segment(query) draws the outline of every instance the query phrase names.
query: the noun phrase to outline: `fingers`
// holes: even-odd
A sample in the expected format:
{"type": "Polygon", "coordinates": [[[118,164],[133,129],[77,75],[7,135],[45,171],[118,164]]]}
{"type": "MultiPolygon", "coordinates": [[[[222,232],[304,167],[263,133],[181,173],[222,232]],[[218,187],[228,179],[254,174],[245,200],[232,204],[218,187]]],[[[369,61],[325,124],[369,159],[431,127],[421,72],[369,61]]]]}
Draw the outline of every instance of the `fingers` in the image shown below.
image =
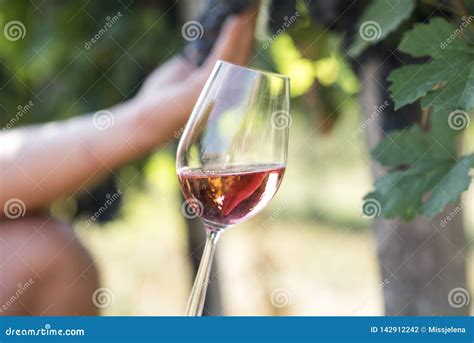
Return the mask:
{"type": "Polygon", "coordinates": [[[230,17],[225,23],[210,55],[207,59],[203,67],[206,71],[210,72],[217,60],[223,60],[234,64],[245,65],[249,63],[253,51],[254,35],[256,20],[258,12],[258,8],[253,7],[237,16],[230,17]]]}
{"type": "Polygon", "coordinates": [[[164,85],[169,86],[184,80],[194,71],[196,71],[193,78],[200,84],[206,80],[217,60],[221,60],[240,65],[245,65],[249,63],[253,51],[254,33],[258,11],[258,7],[253,7],[237,16],[230,17],[224,24],[220,34],[211,53],[202,67],[197,70],[192,63],[181,56],[176,56],[170,59],[151,73],[145,82],[141,90],[141,94],[147,94],[155,91],[157,87],[164,85]]]}

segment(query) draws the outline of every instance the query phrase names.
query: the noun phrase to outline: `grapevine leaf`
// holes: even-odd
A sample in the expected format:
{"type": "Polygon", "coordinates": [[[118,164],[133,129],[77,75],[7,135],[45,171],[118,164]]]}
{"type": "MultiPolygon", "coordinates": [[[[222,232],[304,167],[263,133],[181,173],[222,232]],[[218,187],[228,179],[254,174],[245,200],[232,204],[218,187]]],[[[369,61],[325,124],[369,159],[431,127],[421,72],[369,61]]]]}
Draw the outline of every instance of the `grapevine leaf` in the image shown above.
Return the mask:
{"type": "Polygon", "coordinates": [[[374,148],[371,153],[373,158],[380,162],[382,165],[390,167],[396,167],[405,164],[411,164],[416,162],[425,155],[430,143],[430,141],[426,134],[421,130],[419,126],[415,125],[405,130],[391,133],[374,148]]]}
{"type": "Polygon", "coordinates": [[[354,42],[349,50],[349,54],[353,57],[357,57],[370,45],[372,45],[382,40],[390,33],[396,30],[402,22],[406,20],[411,14],[415,7],[415,0],[407,0],[395,2],[384,0],[373,0],[368,6],[358,21],[357,26],[359,30],[354,42]]]}
{"type": "Polygon", "coordinates": [[[409,165],[409,169],[393,171],[380,178],[375,184],[375,190],[367,195],[366,199],[375,199],[381,204],[381,214],[388,219],[398,216],[405,220],[412,220],[418,212],[431,219],[449,203],[453,202],[469,185],[469,168],[474,167],[474,154],[456,161],[455,139],[457,131],[449,127],[447,116],[434,112],[431,118],[431,130],[423,131],[417,124],[405,130],[391,133],[375,147],[371,155],[383,165],[389,167],[397,167],[401,165],[409,165]]]}
{"type": "Polygon", "coordinates": [[[413,29],[405,34],[398,48],[401,51],[416,57],[431,56],[433,57],[437,55],[440,50],[446,50],[450,52],[457,52],[458,50],[462,50],[467,47],[464,41],[455,37],[454,39],[450,40],[450,44],[446,40],[452,35],[455,30],[451,24],[441,17],[436,17],[431,20],[429,24],[416,24],[413,29]]]}
{"type": "MultiPolygon", "coordinates": [[[[391,94],[395,102],[395,109],[398,109],[419,99],[425,96],[438,85],[446,84],[452,82],[461,82],[467,77],[462,74],[472,61],[472,57],[461,56],[454,61],[450,61],[443,59],[435,59],[425,64],[416,64],[404,66],[395,70],[389,75],[388,80],[392,82],[390,88],[391,94]],[[461,70],[461,73],[456,72],[461,70]]],[[[442,88],[431,93],[435,100],[439,93],[443,94],[445,90],[442,88]]],[[[454,89],[466,88],[456,83],[454,89]]],[[[469,78],[466,79],[466,86],[468,82],[469,78]]],[[[424,108],[430,105],[427,103],[424,108]]]]}
{"type": "Polygon", "coordinates": [[[417,126],[390,134],[372,150],[373,157],[384,166],[396,169],[376,181],[374,191],[365,197],[377,199],[381,206],[381,214],[388,219],[398,216],[405,220],[411,220],[419,213],[431,219],[448,204],[453,202],[468,188],[471,181],[469,170],[474,167],[474,154],[457,159],[456,136],[462,128],[462,124],[469,123],[468,112],[474,108],[474,47],[462,39],[462,34],[443,18],[434,18],[427,24],[419,24],[406,34],[399,47],[400,50],[415,57],[430,57],[426,63],[406,65],[392,72],[388,78],[392,83],[390,90],[396,109],[419,100],[423,109],[430,110],[430,128],[426,131],[417,126]],[[454,114],[459,116],[457,123],[454,114]]]}
{"type": "Polygon", "coordinates": [[[467,111],[474,109],[474,60],[474,55],[473,55],[470,62],[458,69],[454,68],[449,69],[454,76],[445,82],[449,82],[446,86],[432,91],[430,92],[422,99],[421,104],[424,109],[428,108],[432,106],[437,110],[444,109],[463,109],[467,111]]]}
{"type": "Polygon", "coordinates": [[[449,114],[443,110],[437,111],[433,111],[430,116],[431,120],[431,129],[426,133],[429,137],[432,143],[432,147],[430,151],[431,155],[435,158],[447,158],[445,159],[453,158],[457,155],[456,148],[456,137],[458,132],[449,125],[449,114]]]}
{"type": "Polygon", "coordinates": [[[421,206],[421,213],[428,218],[433,218],[438,213],[442,211],[446,205],[455,201],[461,193],[468,189],[472,179],[469,173],[469,169],[474,167],[474,154],[471,154],[462,158],[454,165],[441,182],[439,182],[432,192],[430,198],[421,206]]]}
{"type": "Polygon", "coordinates": [[[416,64],[404,66],[392,72],[388,79],[392,82],[390,90],[395,102],[396,109],[420,99],[423,109],[432,108],[431,121],[433,126],[428,134],[431,138],[435,152],[440,152],[441,156],[450,155],[455,156],[454,136],[459,132],[448,125],[450,113],[457,110],[469,111],[474,108],[474,47],[461,38],[462,34],[443,18],[435,17],[427,24],[418,24],[410,31],[406,33],[399,49],[416,57],[431,56],[431,60],[424,64],[416,64]]]}
{"type": "Polygon", "coordinates": [[[431,60],[424,64],[417,64],[407,65],[393,71],[388,78],[392,83],[390,87],[391,94],[395,102],[395,109],[414,102],[423,97],[422,104],[423,108],[433,107],[454,109],[459,108],[467,110],[474,106],[474,48],[468,45],[458,33],[452,40],[451,38],[456,29],[447,21],[439,17],[433,19],[427,24],[418,24],[406,34],[399,47],[400,50],[415,57],[431,56],[431,60]]]}
{"type": "Polygon", "coordinates": [[[375,191],[367,195],[364,199],[376,199],[380,204],[382,215],[387,218],[392,218],[399,216],[405,220],[410,220],[414,218],[423,204],[423,196],[440,182],[449,170],[453,161],[443,160],[438,161],[429,159],[425,159],[418,162],[416,167],[401,171],[391,172],[378,179],[375,184],[375,191]]]}
{"type": "Polygon", "coordinates": [[[447,160],[451,160],[455,159],[456,155],[455,137],[458,132],[449,126],[448,116],[443,113],[434,112],[431,117],[431,129],[428,131],[423,131],[418,125],[414,125],[404,130],[391,132],[371,152],[372,157],[384,166],[389,167],[397,167],[403,165],[414,165],[424,159],[438,160],[442,159],[447,160]]]}

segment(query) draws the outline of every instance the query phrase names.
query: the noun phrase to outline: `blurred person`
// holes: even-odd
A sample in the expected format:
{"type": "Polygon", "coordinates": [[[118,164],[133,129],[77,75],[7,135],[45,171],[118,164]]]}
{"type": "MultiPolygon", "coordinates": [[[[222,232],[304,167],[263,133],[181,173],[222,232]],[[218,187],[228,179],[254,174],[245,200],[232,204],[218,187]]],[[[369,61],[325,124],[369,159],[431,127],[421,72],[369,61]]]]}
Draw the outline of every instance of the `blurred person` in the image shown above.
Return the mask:
{"type": "Polygon", "coordinates": [[[227,20],[210,55],[201,67],[197,67],[182,57],[174,57],[151,73],[135,97],[101,112],[113,122],[105,129],[95,128],[93,115],[81,116],[70,120],[14,129],[0,135],[0,243],[0,315],[98,315],[98,309],[92,301],[93,294],[99,287],[99,276],[93,260],[74,234],[70,223],[63,223],[47,215],[46,208],[56,199],[73,194],[92,185],[117,167],[137,159],[170,140],[174,132],[184,125],[211,70],[217,60],[224,60],[235,64],[246,65],[251,55],[255,22],[255,15],[250,10],[227,20]]]}

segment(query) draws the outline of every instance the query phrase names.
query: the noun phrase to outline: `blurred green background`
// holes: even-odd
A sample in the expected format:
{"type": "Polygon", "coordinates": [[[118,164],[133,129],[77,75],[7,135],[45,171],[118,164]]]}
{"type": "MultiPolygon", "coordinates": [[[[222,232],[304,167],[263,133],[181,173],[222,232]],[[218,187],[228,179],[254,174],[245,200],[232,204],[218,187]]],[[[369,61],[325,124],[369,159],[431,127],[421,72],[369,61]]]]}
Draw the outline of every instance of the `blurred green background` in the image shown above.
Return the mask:
{"type": "MultiPolygon", "coordinates": [[[[336,131],[329,137],[313,136],[307,141],[303,138],[310,135],[314,123],[296,110],[292,112],[293,118],[288,166],[283,183],[275,198],[263,212],[248,221],[229,230],[221,239],[217,253],[217,277],[220,283],[224,313],[230,315],[383,315],[382,288],[388,287],[381,278],[378,267],[376,246],[369,227],[370,221],[361,216],[362,197],[371,184],[367,160],[368,156],[363,137],[354,141],[345,141],[358,126],[358,116],[354,105],[337,125],[336,131]],[[279,292],[291,301],[283,307],[275,306],[274,292],[279,292]]],[[[82,238],[99,262],[105,286],[112,290],[115,296],[113,304],[103,310],[106,315],[182,315],[193,279],[185,224],[181,211],[179,192],[174,163],[174,151],[170,149],[155,153],[145,168],[145,189],[128,189],[124,197],[123,213],[117,221],[106,224],[105,228],[93,227],[86,228],[79,220],[76,226],[82,238]]],[[[464,211],[466,224],[472,239],[474,223],[473,211],[464,211]]],[[[472,190],[466,197],[468,201],[466,208],[474,207],[472,190]]],[[[470,285],[474,282],[473,268],[469,268],[470,285]]],[[[472,261],[474,254],[471,248],[468,258],[472,261]]],[[[124,185],[128,171],[123,170],[124,185]]]]}
{"type": "MultiPolygon", "coordinates": [[[[288,167],[282,186],[268,208],[247,222],[228,231],[218,247],[216,276],[219,282],[224,313],[232,315],[383,315],[382,287],[389,287],[380,276],[375,243],[369,229],[370,221],[361,215],[362,198],[371,187],[370,163],[363,133],[358,133],[361,123],[357,96],[358,82],[345,61],[336,51],[341,39],[309,24],[302,18],[293,27],[270,44],[261,23],[257,34],[255,66],[284,73],[292,78],[292,120],[288,167]],[[308,42],[308,37],[321,36],[317,46],[308,42]],[[281,303],[274,299],[279,294],[287,299],[281,303]]],[[[181,24],[197,11],[192,1],[133,1],[69,2],[51,1],[38,3],[1,0],[0,5],[0,26],[13,19],[22,21],[26,28],[26,37],[12,44],[2,36],[0,40],[0,125],[4,128],[29,101],[34,104],[14,122],[13,127],[50,121],[92,112],[130,98],[150,71],[182,48],[181,24]],[[111,27],[92,45],[90,40],[112,19],[111,27]]],[[[76,215],[75,226],[80,237],[97,261],[103,285],[114,293],[113,302],[102,310],[105,315],[181,315],[193,280],[186,226],[181,211],[181,200],[174,165],[174,145],[170,144],[142,160],[116,171],[116,187],[123,191],[121,210],[106,224],[88,224],[86,215],[76,215]]],[[[67,219],[77,214],[77,198],[60,199],[52,208],[52,214],[67,219]]],[[[469,238],[474,237],[474,211],[463,211],[469,238]]],[[[471,152],[474,147],[474,124],[464,135],[464,149],[471,152]]],[[[473,189],[465,195],[468,208],[474,208],[473,189]]],[[[468,263],[470,286],[474,285],[473,265],[468,263]]],[[[474,256],[471,247],[469,261],[474,256]]]]}

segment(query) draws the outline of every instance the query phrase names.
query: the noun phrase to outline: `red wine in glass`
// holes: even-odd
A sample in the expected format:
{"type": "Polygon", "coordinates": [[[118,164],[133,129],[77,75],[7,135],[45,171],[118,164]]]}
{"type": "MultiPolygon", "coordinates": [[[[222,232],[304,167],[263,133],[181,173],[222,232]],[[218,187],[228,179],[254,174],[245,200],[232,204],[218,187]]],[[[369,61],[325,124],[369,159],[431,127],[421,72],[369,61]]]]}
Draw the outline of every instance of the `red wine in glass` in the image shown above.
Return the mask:
{"type": "Polygon", "coordinates": [[[272,164],[262,165],[234,166],[229,168],[216,170],[184,169],[178,173],[180,184],[185,198],[196,213],[204,221],[208,223],[210,227],[226,227],[245,220],[266,206],[275,194],[281,182],[285,169],[285,165],[272,164]]]}

